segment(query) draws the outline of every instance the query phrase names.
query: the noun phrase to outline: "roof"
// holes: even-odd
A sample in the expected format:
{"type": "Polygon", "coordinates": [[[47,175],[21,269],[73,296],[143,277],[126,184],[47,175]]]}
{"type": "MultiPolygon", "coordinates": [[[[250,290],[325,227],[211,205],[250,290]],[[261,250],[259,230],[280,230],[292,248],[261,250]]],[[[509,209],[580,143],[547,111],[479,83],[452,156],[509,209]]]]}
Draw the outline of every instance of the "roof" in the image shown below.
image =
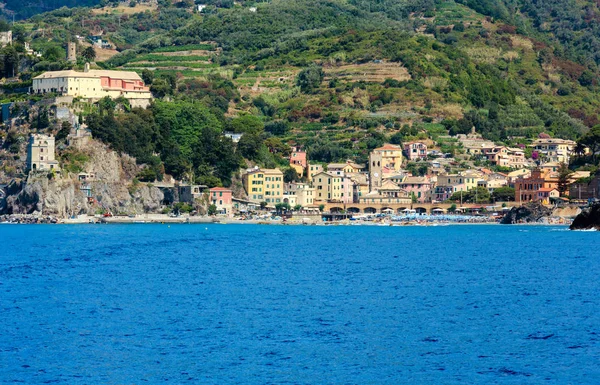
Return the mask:
{"type": "Polygon", "coordinates": [[[576,144],[576,142],[569,140],[557,138],[539,138],[541,139],[537,139],[531,144],[572,144],[576,144]]]}
{"type": "Polygon", "coordinates": [[[403,149],[399,146],[387,143],[380,147],[373,150],[397,150],[401,151],[403,149]]]}
{"type": "Polygon", "coordinates": [[[209,189],[211,190],[209,191],[231,191],[231,189],[220,187],[214,187],[209,189]]]}
{"type": "Polygon", "coordinates": [[[431,183],[426,177],[422,177],[408,176],[401,182],[398,184],[431,184],[431,183]]]}
{"type": "Polygon", "coordinates": [[[537,191],[542,192],[550,192],[555,190],[559,191],[558,190],[557,188],[541,188],[537,191]]]}
{"type": "Polygon", "coordinates": [[[82,72],[71,70],[66,70],[62,71],[51,71],[45,72],[37,76],[33,79],[49,79],[70,77],[91,78],[95,78],[108,77],[118,79],[135,81],[142,81],[141,77],[135,72],[131,71],[98,70],[90,70],[87,72],[82,72]]]}

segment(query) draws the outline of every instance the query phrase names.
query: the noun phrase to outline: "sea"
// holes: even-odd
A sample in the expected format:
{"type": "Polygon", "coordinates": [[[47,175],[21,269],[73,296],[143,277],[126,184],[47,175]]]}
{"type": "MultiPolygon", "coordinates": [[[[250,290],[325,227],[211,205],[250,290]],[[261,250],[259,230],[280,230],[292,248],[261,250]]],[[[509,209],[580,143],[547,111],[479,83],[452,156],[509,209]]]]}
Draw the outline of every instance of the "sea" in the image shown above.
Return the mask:
{"type": "Polygon", "coordinates": [[[193,225],[0,225],[0,383],[53,384],[574,384],[600,384],[600,232],[568,231],[566,227],[481,225],[432,226],[302,226],[225,224],[193,225]]]}

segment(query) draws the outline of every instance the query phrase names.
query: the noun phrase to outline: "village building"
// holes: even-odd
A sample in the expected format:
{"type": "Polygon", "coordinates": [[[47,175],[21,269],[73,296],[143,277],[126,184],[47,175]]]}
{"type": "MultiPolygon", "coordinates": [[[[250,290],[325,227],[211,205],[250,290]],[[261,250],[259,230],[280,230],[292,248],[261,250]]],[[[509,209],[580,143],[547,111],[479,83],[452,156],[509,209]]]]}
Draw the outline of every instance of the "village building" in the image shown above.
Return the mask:
{"type": "Polygon", "coordinates": [[[390,180],[385,180],[378,189],[360,198],[359,203],[368,204],[406,204],[408,205],[412,203],[411,195],[406,191],[390,180]]]}
{"type": "Polygon", "coordinates": [[[289,161],[290,166],[296,171],[299,176],[303,176],[308,166],[307,154],[301,147],[297,146],[293,146],[290,154],[289,161]]]}
{"type": "Polygon", "coordinates": [[[595,176],[577,180],[569,186],[569,196],[573,199],[583,200],[596,199],[600,199],[600,173],[596,173],[595,176]]]}
{"type": "Polygon", "coordinates": [[[346,176],[352,174],[360,173],[364,167],[353,162],[347,159],[346,163],[331,163],[327,165],[327,172],[334,175],[342,176],[346,176]]]}
{"type": "Polygon", "coordinates": [[[344,197],[344,180],[343,182],[344,177],[330,174],[325,172],[317,173],[313,178],[313,186],[315,189],[315,201],[342,202],[344,197]]]}
{"type": "Polygon", "coordinates": [[[560,197],[559,189],[555,188],[540,188],[537,193],[537,197],[536,201],[546,205],[556,202],[554,201],[560,197]]]}
{"type": "Polygon", "coordinates": [[[504,146],[496,146],[489,148],[482,148],[482,155],[492,164],[499,166],[511,168],[523,168],[526,166],[526,162],[525,158],[524,151],[518,148],[512,148],[504,146]]]}
{"type": "Polygon", "coordinates": [[[62,96],[80,97],[85,99],[98,100],[106,96],[113,98],[123,97],[129,100],[133,105],[145,107],[148,105],[152,97],[148,87],[145,86],[143,81],[139,75],[135,72],[102,70],[89,70],[86,64],[86,71],[80,72],[70,70],[45,72],[33,79],[32,88],[32,92],[36,94],[56,93],[62,96]]]}
{"type": "Polygon", "coordinates": [[[13,34],[12,36],[12,31],[7,31],[5,32],[0,32],[0,46],[3,48],[7,46],[12,44],[13,34]]]}
{"type": "Polygon", "coordinates": [[[242,175],[243,184],[249,200],[255,202],[265,202],[271,206],[283,202],[283,187],[284,189],[283,175],[282,171],[278,169],[261,169],[257,167],[256,168],[247,170],[247,172],[242,175]]]}
{"type": "Polygon", "coordinates": [[[490,194],[494,192],[496,189],[507,186],[507,182],[506,178],[502,179],[501,178],[495,179],[489,178],[491,179],[485,180],[479,180],[477,183],[477,187],[479,187],[484,188],[490,192],[490,194]]]}
{"type": "Polygon", "coordinates": [[[284,200],[285,203],[286,195],[290,196],[294,195],[296,200],[294,205],[293,203],[289,202],[292,207],[296,205],[300,205],[304,208],[310,206],[314,204],[315,196],[315,188],[306,183],[290,183],[285,185],[284,200]]]}
{"type": "Polygon", "coordinates": [[[324,171],[324,167],[322,165],[318,164],[309,164],[308,169],[309,167],[308,180],[311,182],[315,175],[324,171]]]}
{"type": "Polygon", "coordinates": [[[55,137],[39,134],[31,134],[28,144],[27,159],[27,169],[31,171],[40,171],[59,170],[59,163],[55,158],[55,137]]]}
{"type": "Polygon", "coordinates": [[[180,202],[193,203],[198,199],[201,199],[204,193],[208,188],[208,186],[202,185],[181,184],[177,187],[180,202]]]}
{"type": "Polygon", "coordinates": [[[531,176],[523,178],[523,177],[517,179],[515,183],[515,200],[520,203],[540,200],[540,192],[546,192],[550,193],[550,190],[558,188],[558,177],[557,173],[546,171],[537,168],[531,171],[531,176]]]}
{"type": "Polygon", "coordinates": [[[214,187],[209,190],[209,199],[211,204],[215,205],[219,214],[224,214],[231,215],[233,208],[233,195],[232,190],[226,188],[220,187],[214,187]]]}
{"type": "Polygon", "coordinates": [[[388,170],[390,172],[400,172],[402,168],[403,155],[403,151],[400,146],[386,143],[384,146],[372,150],[372,154],[377,154],[381,156],[381,167],[388,170]]]}
{"type": "Polygon", "coordinates": [[[441,202],[448,200],[456,192],[461,192],[459,191],[467,192],[468,190],[467,184],[465,182],[465,177],[461,175],[455,174],[447,174],[443,175],[439,175],[437,178],[437,183],[433,191],[432,195],[432,199],[436,201],[441,202]]]}
{"type": "Polygon", "coordinates": [[[404,149],[407,159],[412,161],[426,159],[428,154],[427,149],[427,145],[422,142],[409,142],[404,144],[404,149]]]}
{"type": "Polygon", "coordinates": [[[533,148],[545,162],[569,163],[572,154],[576,146],[576,141],[554,138],[539,138],[532,143],[533,148]]]}
{"type": "Polygon", "coordinates": [[[398,183],[398,186],[409,193],[411,197],[414,196],[419,203],[423,203],[427,202],[430,198],[429,192],[432,188],[433,184],[431,180],[427,177],[406,176],[408,177],[404,177],[402,181],[398,183]]]}

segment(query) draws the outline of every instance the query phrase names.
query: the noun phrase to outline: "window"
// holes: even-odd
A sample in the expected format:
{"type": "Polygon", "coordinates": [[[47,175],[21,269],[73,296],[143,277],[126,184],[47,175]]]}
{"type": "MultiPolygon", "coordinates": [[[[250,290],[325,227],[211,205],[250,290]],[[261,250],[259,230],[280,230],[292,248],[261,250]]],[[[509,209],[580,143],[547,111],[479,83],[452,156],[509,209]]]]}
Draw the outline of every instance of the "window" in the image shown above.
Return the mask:
{"type": "Polygon", "coordinates": [[[223,193],[221,192],[220,191],[219,196],[222,197],[223,193]]]}

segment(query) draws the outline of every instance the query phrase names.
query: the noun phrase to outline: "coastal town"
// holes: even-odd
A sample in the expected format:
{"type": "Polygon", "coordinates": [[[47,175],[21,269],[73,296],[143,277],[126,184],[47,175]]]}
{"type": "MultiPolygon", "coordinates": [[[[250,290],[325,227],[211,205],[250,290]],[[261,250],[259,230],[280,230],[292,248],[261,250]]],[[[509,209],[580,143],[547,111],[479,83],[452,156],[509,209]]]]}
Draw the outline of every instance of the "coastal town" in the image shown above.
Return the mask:
{"type": "MultiPolygon", "coordinates": [[[[115,39],[107,27],[93,26],[58,43],[54,38],[10,30],[8,23],[0,38],[4,50],[19,49],[22,75],[6,70],[4,84],[15,83],[0,111],[4,129],[0,138],[0,213],[4,221],[79,223],[116,222],[213,222],[258,221],[262,223],[343,223],[358,222],[451,223],[497,223],[518,207],[533,205],[549,211],[535,219],[511,216],[513,222],[569,223],[582,209],[600,198],[600,179],[597,163],[599,125],[585,129],[578,120],[552,110],[552,119],[525,96],[519,96],[520,106],[511,107],[490,95],[487,102],[464,101],[458,112],[455,104],[436,109],[425,99],[406,110],[403,104],[409,95],[402,90],[417,77],[401,65],[374,58],[356,65],[372,74],[346,76],[347,63],[320,63],[277,77],[271,88],[262,86],[260,77],[253,83],[240,83],[241,69],[194,78],[180,66],[167,74],[160,62],[186,63],[188,55],[203,66],[219,67],[223,48],[216,41],[204,41],[195,45],[174,43],[133,51],[117,52],[115,39]],[[341,108],[325,111],[318,104],[331,107],[335,99],[341,108]],[[52,51],[42,49],[39,41],[55,44],[52,51]],[[509,120],[528,116],[511,129],[509,120]],[[144,54],[139,62],[131,57],[144,54]],[[138,65],[126,66],[129,59],[138,65]]],[[[128,5],[127,12],[149,11],[176,6],[179,17],[203,16],[215,11],[212,5],[146,1],[128,5]]],[[[260,8],[243,6],[235,11],[260,15],[260,8]]],[[[123,3],[114,10],[102,7],[100,12],[126,12],[123,3]]],[[[244,70],[257,72],[260,65],[244,70]]]]}
{"type": "MultiPolygon", "coordinates": [[[[463,150],[463,165],[474,159],[485,159],[486,167],[462,167],[456,158],[440,152],[431,140],[413,141],[399,145],[387,143],[370,151],[367,164],[358,164],[352,161],[324,164],[310,162],[308,153],[299,146],[291,145],[287,168],[263,168],[256,166],[241,170],[242,190],[236,195],[231,188],[191,184],[184,181],[152,182],[163,194],[160,210],[178,203],[181,211],[169,215],[154,213],[123,213],[101,212],[94,217],[106,222],[175,221],[194,222],[194,216],[199,215],[198,221],[204,222],[199,214],[190,209],[205,205],[205,214],[214,219],[275,219],[285,221],[295,216],[311,223],[322,221],[370,220],[385,217],[417,223],[439,222],[494,223],[513,207],[531,203],[563,208],[565,218],[555,219],[555,223],[565,223],[577,213],[577,208],[597,199],[600,192],[600,177],[587,171],[560,173],[572,156],[577,145],[574,141],[552,138],[542,135],[529,145],[536,160],[525,158],[525,149],[496,145],[473,132],[454,138],[463,150]],[[181,210],[186,204],[188,211],[181,210]]],[[[99,204],[91,182],[100,182],[93,173],[80,172],[75,176],[63,170],[56,158],[55,137],[32,133],[27,146],[27,170],[31,176],[51,173],[54,178],[76,178],[79,190],[91,204],[99,204]]],[[[93,138],[83,125],[69,132],[68,146],[86,147],[93,138]]],[[[55,79],[56,74],[43,74],[45,79],[55,79]]],[[[95,222],[93,216],[83,215],[84,220],[95,222]]],[[[103,76],[119,76],[106,71],[103,76]]],[[[112,79],[103,82],[115,83],[112,79]]]]}

